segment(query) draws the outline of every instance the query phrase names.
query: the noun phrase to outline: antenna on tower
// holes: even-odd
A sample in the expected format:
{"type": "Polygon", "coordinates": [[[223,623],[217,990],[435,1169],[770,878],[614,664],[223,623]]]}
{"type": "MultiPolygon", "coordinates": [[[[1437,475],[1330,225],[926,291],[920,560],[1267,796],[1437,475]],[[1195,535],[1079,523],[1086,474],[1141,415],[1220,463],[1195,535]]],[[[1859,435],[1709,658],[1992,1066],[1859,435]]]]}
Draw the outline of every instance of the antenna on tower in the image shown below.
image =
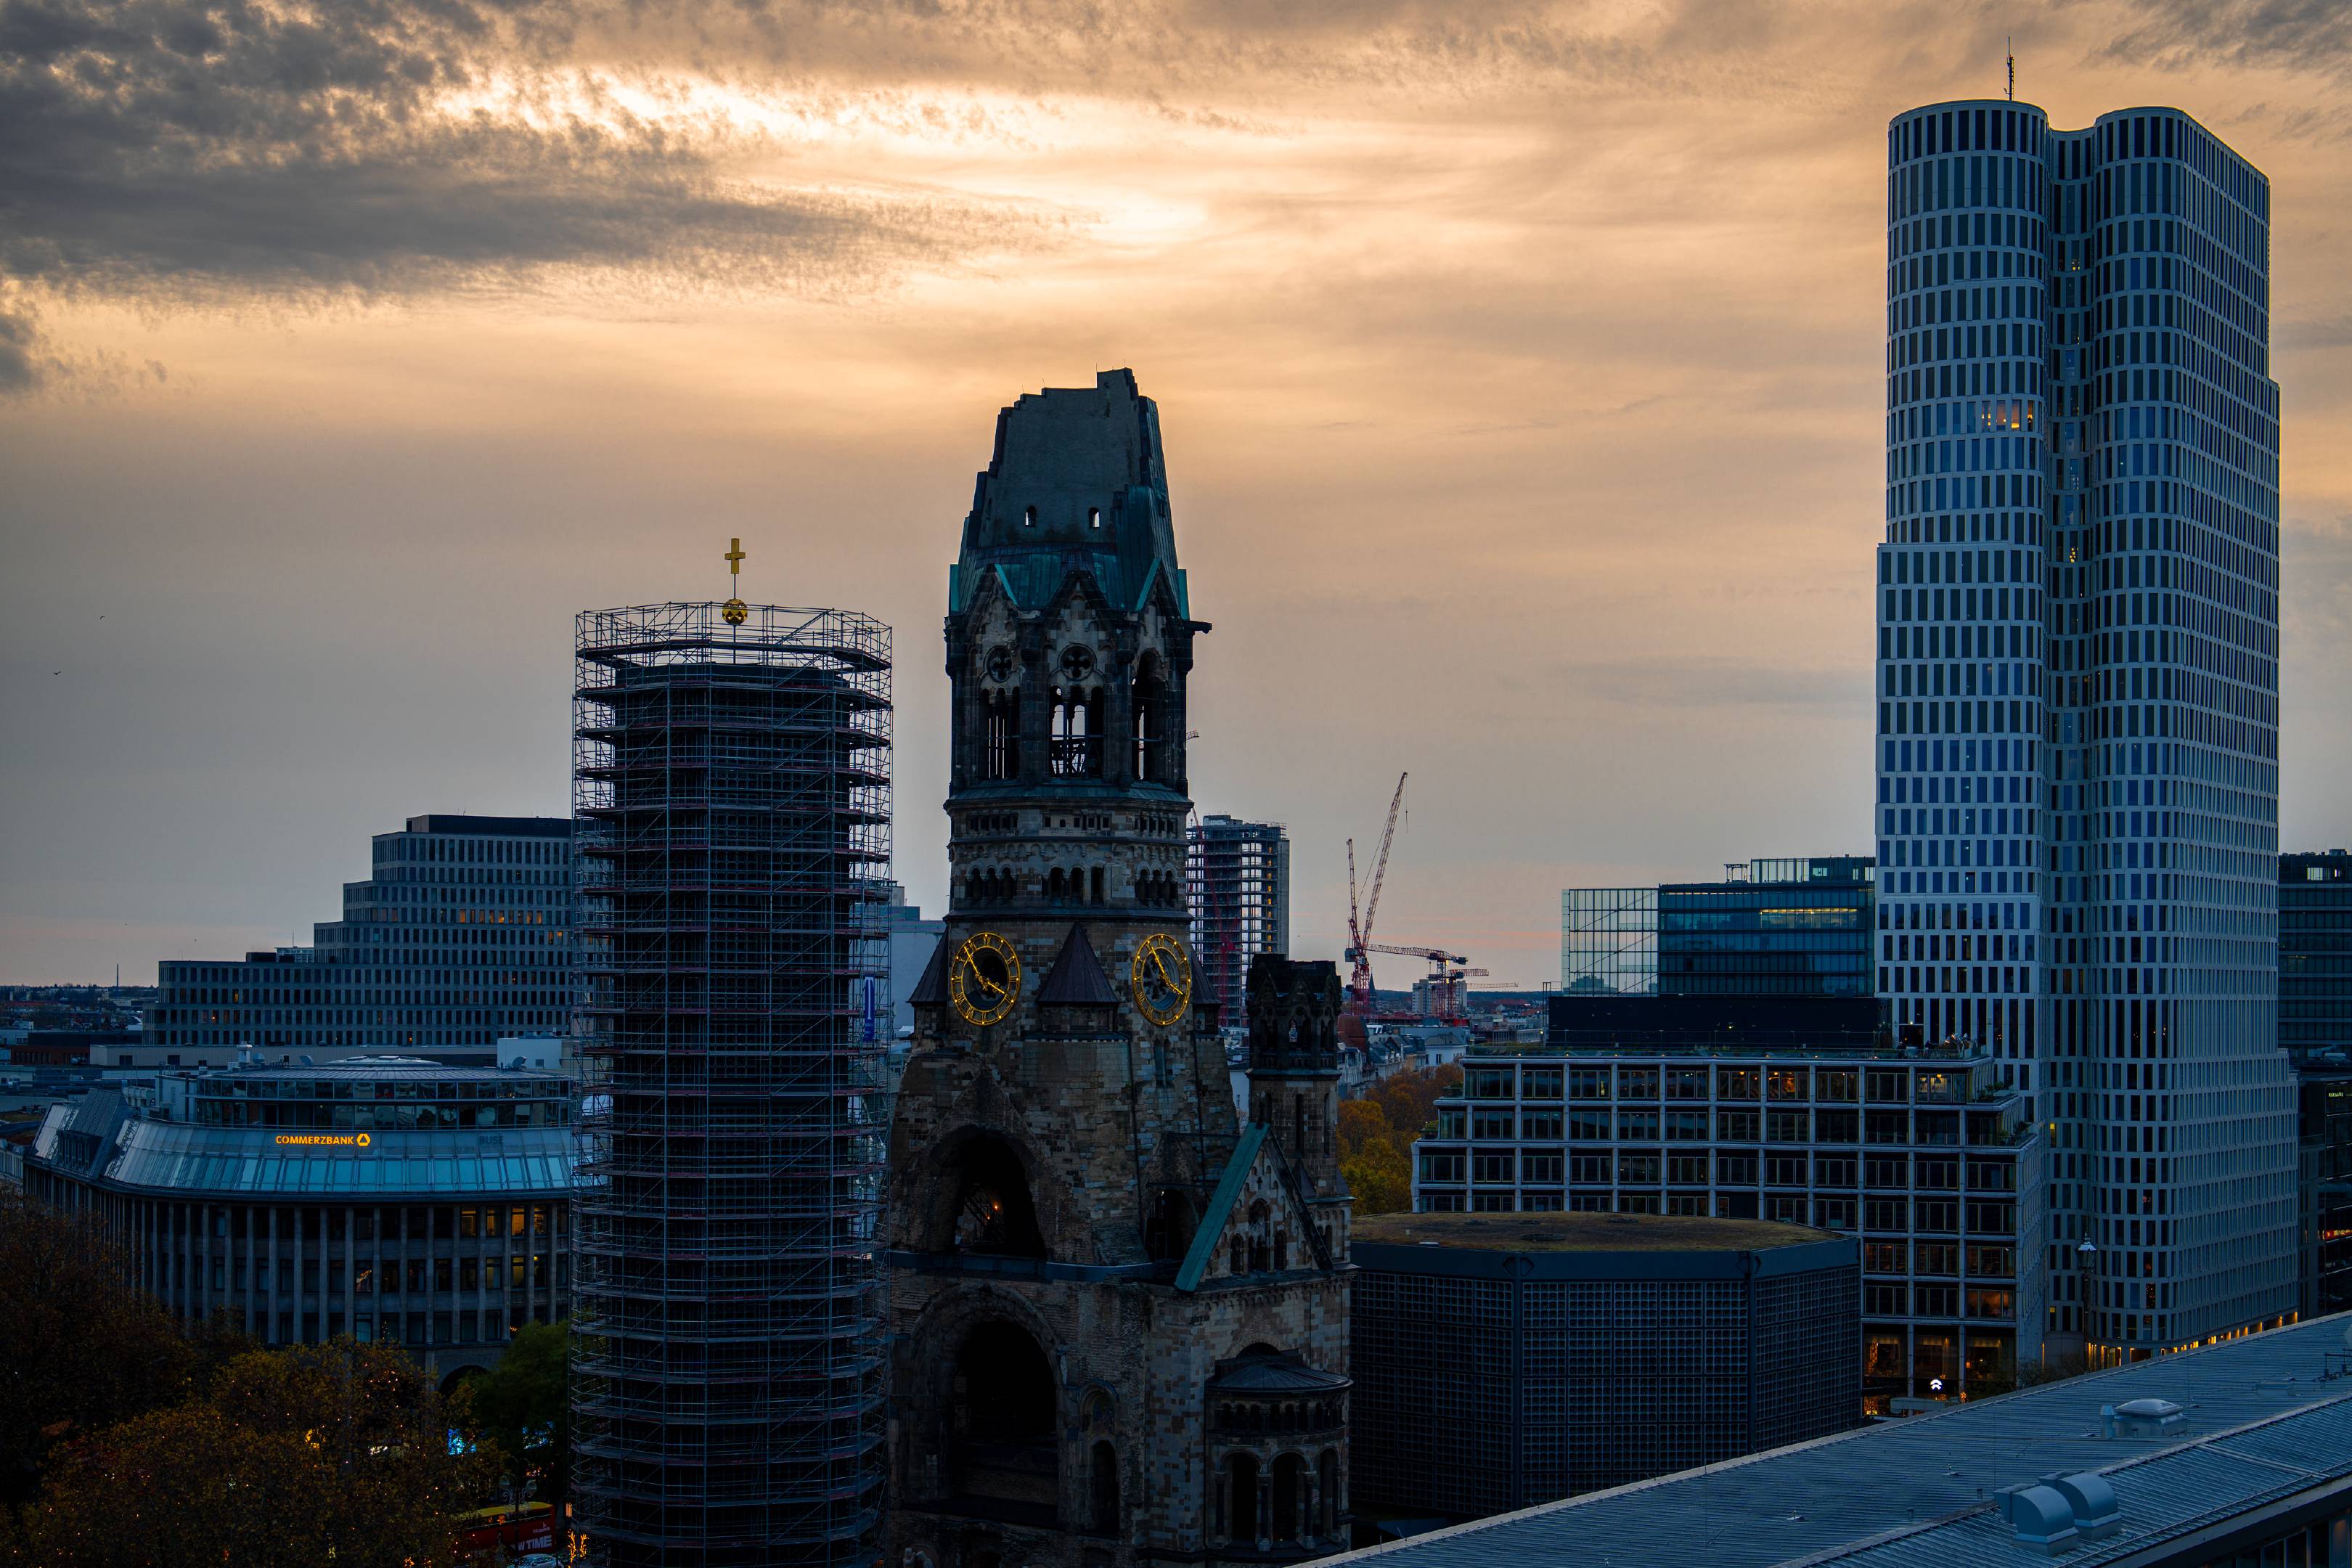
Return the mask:
{"type": "Polygon", "coordinates": [[[2007,96],[2009,100],[2013,101],[2015,94],[2015,60],[2013,46],[2013,35],[2005,37],[2007,48],[2007,96]]]}

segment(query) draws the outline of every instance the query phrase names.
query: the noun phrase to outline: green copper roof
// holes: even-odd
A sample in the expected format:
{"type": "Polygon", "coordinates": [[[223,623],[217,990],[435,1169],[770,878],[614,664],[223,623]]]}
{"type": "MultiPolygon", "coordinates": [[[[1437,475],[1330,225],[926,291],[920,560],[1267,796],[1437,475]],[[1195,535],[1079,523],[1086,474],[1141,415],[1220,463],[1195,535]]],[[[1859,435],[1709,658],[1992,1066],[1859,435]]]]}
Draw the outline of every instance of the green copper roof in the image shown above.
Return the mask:
{"type": "Polygon", "coordinates": [[[1193,1237],[1176,1280],[1177,1289],[1189,1291],[1198,1289],[1221,1233],[1265,1141],[1266,1130],[1263,1124],[1253,1123],[1244,1130],[1193,1237]]]}
{"type": "Polygon", "coordinates": [[[950,574],[950,609],[961,611],[985,574],[994,574],[1013,603],[1027,610],[1045,606],[1074,571],[1087,573],[1117,608],[1131,612],[1142,608],[1157,581],[1165,580],[1181,615],[1190,616],[1184,575],[1178,566],[1155,404],[1139,394],[1131,370],[1098,373],[1094,388],[1049,388],[1022,396],[1000,413],[991,465],[977,476],[973,505],[965,521],[960,558],[950,574]]]}

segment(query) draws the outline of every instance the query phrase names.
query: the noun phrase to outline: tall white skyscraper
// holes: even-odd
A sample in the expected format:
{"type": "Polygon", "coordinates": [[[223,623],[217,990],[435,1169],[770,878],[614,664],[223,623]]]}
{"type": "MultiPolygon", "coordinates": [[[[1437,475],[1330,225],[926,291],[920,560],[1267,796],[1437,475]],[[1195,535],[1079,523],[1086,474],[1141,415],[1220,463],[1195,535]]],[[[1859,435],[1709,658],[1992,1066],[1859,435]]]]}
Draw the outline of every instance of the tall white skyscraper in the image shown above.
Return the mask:
{"type": "Polygon", "coordinates": [[[2269,187],[2263,176],[2186,114],[2160,108],[2117,111],[2082,132],[2053,132],[2039,108],[1999,100],[1937,104],[1899,115],[1889,127],[1886,531],[1878,553],[1879,988],[1924,1041],[1964,1038],[2007,1060],[2052,1127],[2047,1343],[2081,1336],[2101,1354],[2174,1347],[2277,1321],[2294,1310],[2294,1098],[2275,1037],[2279,400],[2268,370],[2269,187]]]}

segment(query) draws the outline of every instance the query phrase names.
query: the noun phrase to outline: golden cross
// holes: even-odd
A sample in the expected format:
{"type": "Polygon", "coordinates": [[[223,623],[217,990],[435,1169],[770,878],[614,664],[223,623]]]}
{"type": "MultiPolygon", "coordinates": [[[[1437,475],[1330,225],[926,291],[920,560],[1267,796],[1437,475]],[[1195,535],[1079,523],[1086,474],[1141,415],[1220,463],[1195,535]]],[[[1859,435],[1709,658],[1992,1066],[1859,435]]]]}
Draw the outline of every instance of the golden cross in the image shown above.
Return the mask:
{"type": "Polygon", "coordinates": [[[741,550],[740,538],[730,538],[730,551],[721,557],[729,563],[730,569],[730,576],[740,575],[740,562],[746,558],[746,553],[741,550]]]}

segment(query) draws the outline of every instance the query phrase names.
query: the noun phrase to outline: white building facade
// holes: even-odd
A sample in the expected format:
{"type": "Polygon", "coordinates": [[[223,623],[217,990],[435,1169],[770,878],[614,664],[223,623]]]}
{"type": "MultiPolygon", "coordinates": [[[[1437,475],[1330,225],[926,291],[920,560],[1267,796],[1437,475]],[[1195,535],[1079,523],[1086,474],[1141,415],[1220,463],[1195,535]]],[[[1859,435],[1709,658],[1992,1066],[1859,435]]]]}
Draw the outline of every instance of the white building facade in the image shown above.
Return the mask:
{"type": "Polygon", "coordinates": [[[1997,100],[1932,105],[1896,117],[1889,131],[1886,530],[1878,555],[1878,984],[1902,1026],[1990,1051],[2051,1127],[2048,1337],[2112,1353],[2172,1348],[2284,1320],[2294,1307],[2294,1097],[2275,1030],[2279,403],[2267,366],[2269,186],[2259,172],[2177,110],[2125,110],[2082,132],[2053,132],[2037,108],[1997,100]]]}

